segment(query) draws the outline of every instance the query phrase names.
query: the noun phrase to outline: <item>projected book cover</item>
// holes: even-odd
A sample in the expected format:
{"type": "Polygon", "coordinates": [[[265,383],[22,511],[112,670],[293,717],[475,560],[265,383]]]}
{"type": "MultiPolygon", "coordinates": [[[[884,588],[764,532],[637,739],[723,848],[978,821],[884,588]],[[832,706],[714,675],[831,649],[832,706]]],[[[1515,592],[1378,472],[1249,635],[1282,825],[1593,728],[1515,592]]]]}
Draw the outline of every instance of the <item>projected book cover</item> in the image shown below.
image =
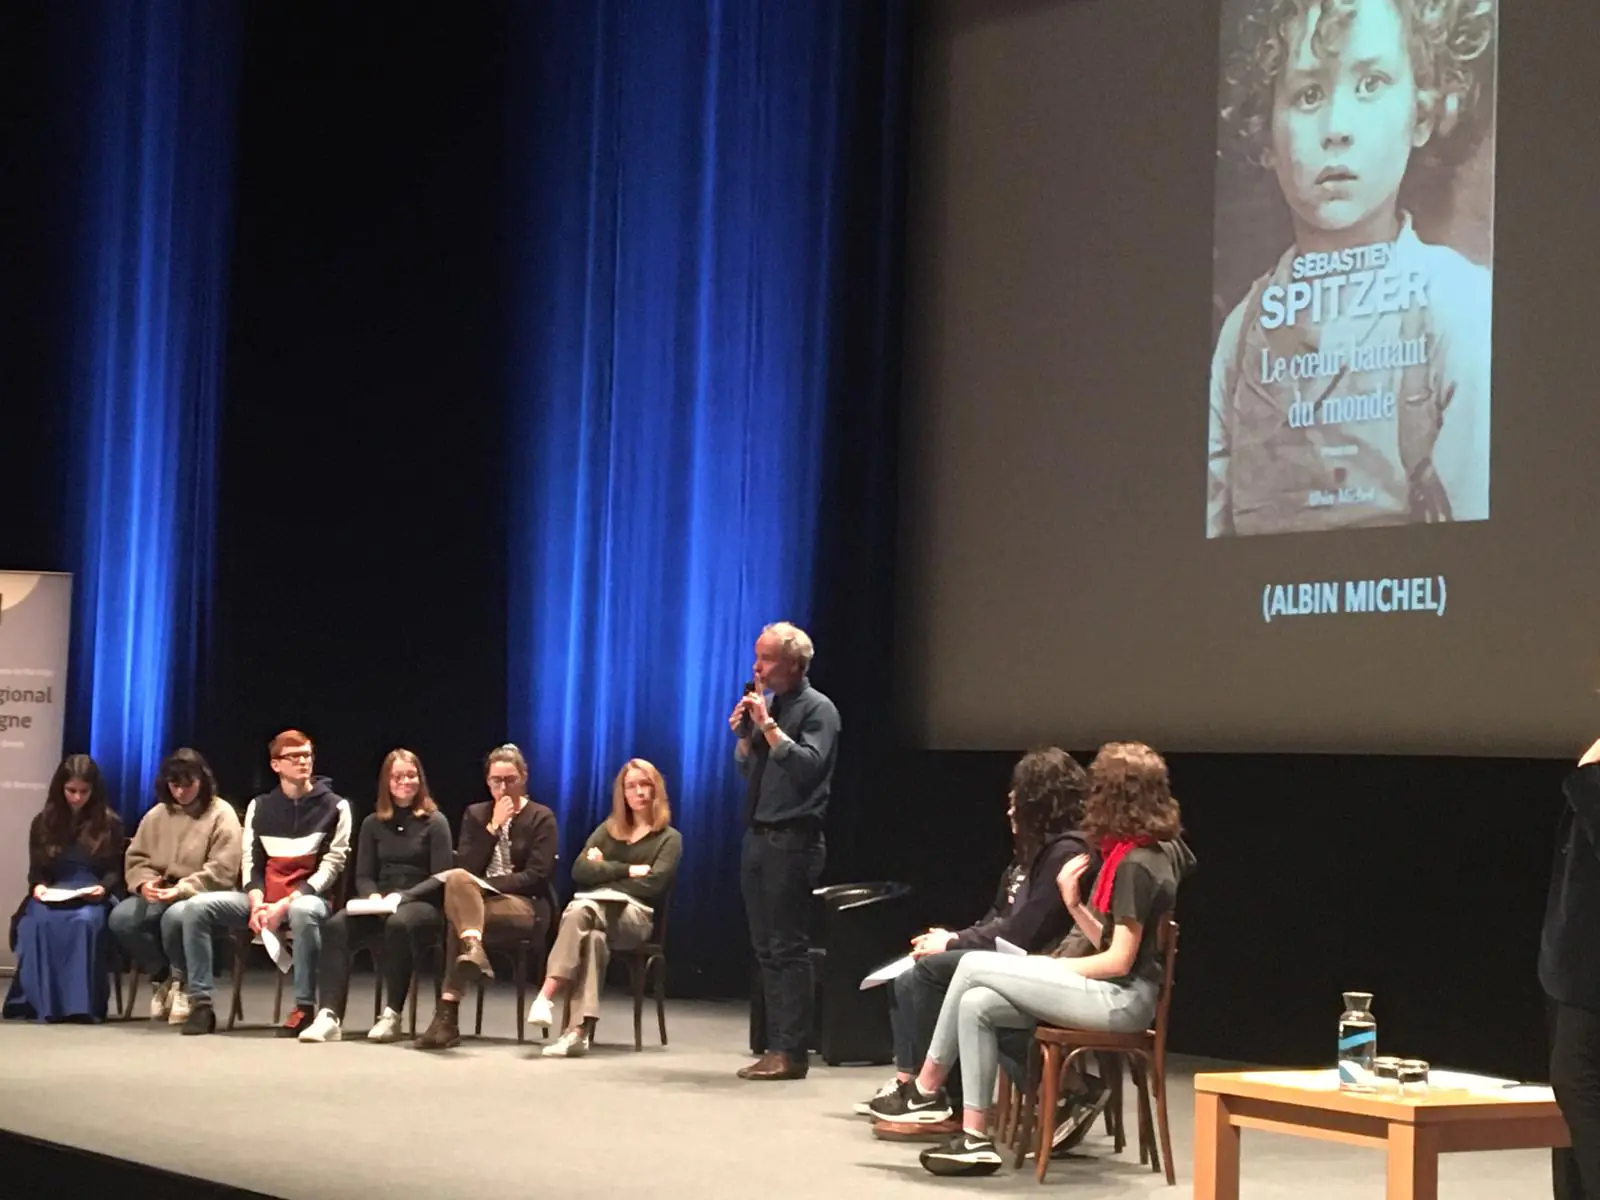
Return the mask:
{"type": "Polygon", "coordinates": [[[1222,0],[1213,291],[1216,344],[1211,366],[1206,530],[1212,538],[1486,519],[1490,516],[1490,441],[1495,89],[1498,0],[1222,0]]]}

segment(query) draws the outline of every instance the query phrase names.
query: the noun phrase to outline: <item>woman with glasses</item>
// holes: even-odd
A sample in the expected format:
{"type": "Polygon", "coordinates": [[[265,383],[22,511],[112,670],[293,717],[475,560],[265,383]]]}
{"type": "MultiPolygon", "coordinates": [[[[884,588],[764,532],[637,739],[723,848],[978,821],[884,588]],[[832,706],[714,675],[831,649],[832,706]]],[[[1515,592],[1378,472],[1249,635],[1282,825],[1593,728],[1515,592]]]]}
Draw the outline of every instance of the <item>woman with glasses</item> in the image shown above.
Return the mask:
{"type": "Polygon", "coordinates": [[[485,763],[486,783],[492,799],[472,805],[464,812],[453,867],[443,875],[443,909],[457,952],[447,972],[439,1004],[426,1031],[418,1038],[419,1049],[443,1049],[459,1044],[458,1006],[467,989],[479,979],[494,977],[483,943],[495,933],[534,935],[551,920],[547,894],[554,872],[558,846],[557,822],[553,811],[527,796],[527,763],[516,746],[508,743],[490,752],[485,763]]]}
{"type": "Polygon", "coordinates": [[[381,949],[380,963],[386,1007],[366,1035],[370,1041],[391,1042],[402,1038],[400,1012],[408,994],[418,946],[435,941],[445,920],[435,901],[413,898],[412,892],[452,866],[450,827],[431,795],[420,760],[414,752],[401,748],[388,753],[379,772],[374,812],[365,818],[358,833],[353,899],[323,926],[319,971],[320,1011],[298,1040],[312,1044],[340,1040],[349,987],[353,948],[381,949]]]}

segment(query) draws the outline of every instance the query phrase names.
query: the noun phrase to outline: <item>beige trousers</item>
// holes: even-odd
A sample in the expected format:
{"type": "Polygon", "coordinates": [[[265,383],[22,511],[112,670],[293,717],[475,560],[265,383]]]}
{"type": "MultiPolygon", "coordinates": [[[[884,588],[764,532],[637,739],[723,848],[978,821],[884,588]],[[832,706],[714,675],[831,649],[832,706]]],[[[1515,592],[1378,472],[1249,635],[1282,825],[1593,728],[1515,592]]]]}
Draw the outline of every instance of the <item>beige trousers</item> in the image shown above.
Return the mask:
{"type": "Polygon", "coordinates": [[[640,906],[619,901],[575,899],[563,910],[556,939],[548,959],[547,975],[570,982],[569,1002],[583,1019],[598,1019],[600,996],[612,947],[623,950],[635,948],[648,942],[653,926],[653,915],[640,906]]]}

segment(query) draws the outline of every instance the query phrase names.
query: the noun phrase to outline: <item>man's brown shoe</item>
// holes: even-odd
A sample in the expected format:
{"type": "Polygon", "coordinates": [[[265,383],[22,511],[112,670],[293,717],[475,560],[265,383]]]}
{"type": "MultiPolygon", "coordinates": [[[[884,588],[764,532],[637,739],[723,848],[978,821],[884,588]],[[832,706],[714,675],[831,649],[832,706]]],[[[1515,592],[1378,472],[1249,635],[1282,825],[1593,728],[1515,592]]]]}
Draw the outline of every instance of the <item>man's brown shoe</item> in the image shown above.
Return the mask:
{"type": "Polygon", "coordinates": [[[469,986],[481,979],[494,980],[493,969],[479,939],[473,938],[464,941],[460,952],[454,966],[453,977],[464,986],[469,986]]]}
{"type": "Polygon", "coordinates": [[[737,1072],[740,1078],[753,1081],[772,1081],[797,1080],[805,1078],[808,1072],[808,1063],[805,1059],[795,1060],[784,1054],[769,1052],[755,1062],[737,1072]]]}
{"type": "Polygon", "coordinates": [[[461,1038],[458,1027],[458,1002],[450,1001],[442,1001],[438,1006],[427,1029],[418,1038],[416,1044],[419,1049],[432,1050],[452,1048],[460,1044],[461,1038]]]}
{"type": "Polygon", "coordinates": [[[875,1120],[872,1127],[874,1137],[883,1140],[911,1142],[941,1142],[961,1129],[960,1118],[952,1117],[944,1120],[930,1123],[917,1123],[875,1120]]]}

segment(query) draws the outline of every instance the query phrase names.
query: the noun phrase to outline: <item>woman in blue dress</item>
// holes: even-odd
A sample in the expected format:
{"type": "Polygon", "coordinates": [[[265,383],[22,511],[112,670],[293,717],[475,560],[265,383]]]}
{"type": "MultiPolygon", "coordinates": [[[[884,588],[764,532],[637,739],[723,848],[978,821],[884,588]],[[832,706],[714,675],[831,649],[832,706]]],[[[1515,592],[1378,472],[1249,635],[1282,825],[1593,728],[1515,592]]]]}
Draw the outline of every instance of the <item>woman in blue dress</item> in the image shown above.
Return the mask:
{"type": "Polygon", "coordinates": [[[104,1020],[108,1004],[107,913],[123,889],[124,826],[107,804],[107,790],[98,767],[88,755],[76,755],[65,758],[52,779],[43,810],[33,819],[29,837],[29,894],[12,920],[11,945],[16,955],[16,972],[3,1006],[3,1017],[51,1021],[77,1019],[104,1020]]]}

